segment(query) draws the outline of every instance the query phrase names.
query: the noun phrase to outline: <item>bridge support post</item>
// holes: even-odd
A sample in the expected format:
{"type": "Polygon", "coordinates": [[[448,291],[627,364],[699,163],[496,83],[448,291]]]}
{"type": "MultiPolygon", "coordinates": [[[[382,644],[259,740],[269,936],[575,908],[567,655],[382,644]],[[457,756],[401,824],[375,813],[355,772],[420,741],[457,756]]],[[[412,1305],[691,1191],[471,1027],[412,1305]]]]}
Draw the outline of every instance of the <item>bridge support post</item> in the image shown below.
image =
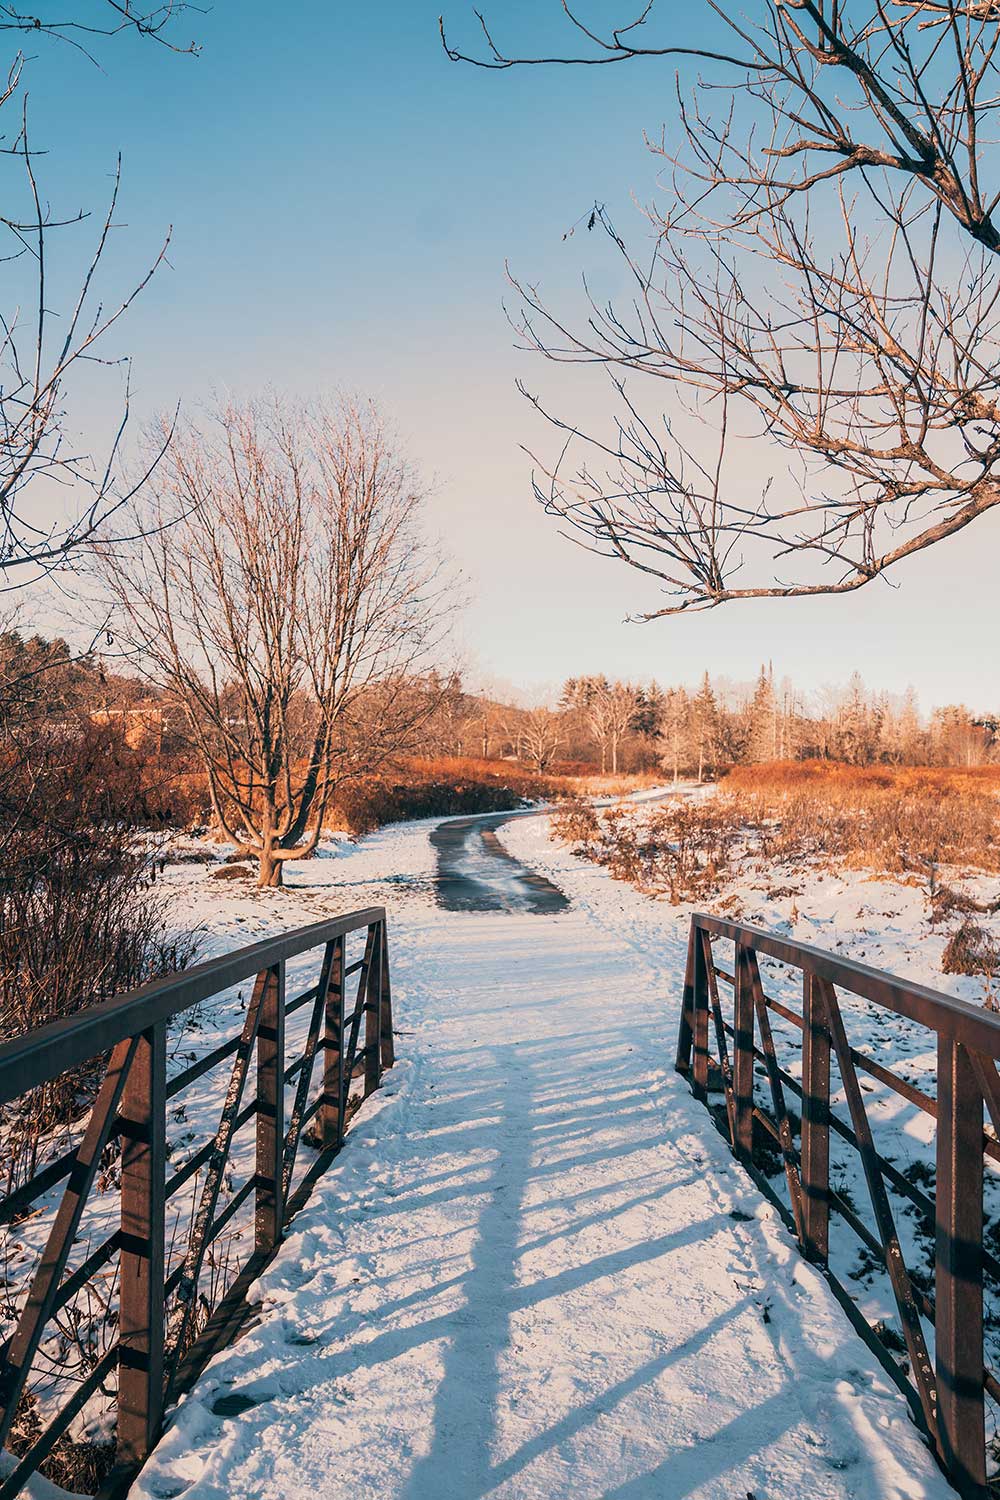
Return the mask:
{"type": "Polygon", "coordinates": [[[120,1216],[122,1243],[120,1258],[119,1367],[117,1442],[118,1463],[129,1469],[144,1462],[159,1436],[163,1413],[164,1377],[166,1022],[160,1022],[142,1034],[124,1087],[120,1112],[123,1128],[120,1216]]]}
{"type": "Polygon", "coordinates": [[[751,1162],[753,1158],[754,1044],[754,1002],[748,950],[737,941],[734,952],[734,1056],[733,1060],[735,1147],[736,1154],[745,1161],[751,1162]]]}
{"type": "Polygon", "coordinates": [[[817,991],[824,982],[808,971],[803,971],[803,1053],[802,1074],[803,1096],[801,1147],[801,1175],[803,1206],[803,1250],[810,1259],[824,1265],[828,1262],[829,1244],[829,1121],[831,1037],[825,1021],[826,1010],[817,991]]]}
{"type": "Polygon", "coordinates": [[[268,969],[260,1002],[261,1012],[257,1041],[257,1105],[255,1229],[255,1247],[258,1252],[269,1253],[280,1241],[284,1215],[283,1194],[285,977],[285,963],[281,961],[268,969]]]}
{"type": "Polygon", "coordinates": [[[969,1053],[963,1044],[939,1034],[938,1051],[936,1214],[936,1380],[939,1444],[942,1463],[964,1500],[982,1500],[986,1495],[984,1392],[983,1383],[983,1304],[982,1231],[983,1205],[983,1098],[969,1053]]]}

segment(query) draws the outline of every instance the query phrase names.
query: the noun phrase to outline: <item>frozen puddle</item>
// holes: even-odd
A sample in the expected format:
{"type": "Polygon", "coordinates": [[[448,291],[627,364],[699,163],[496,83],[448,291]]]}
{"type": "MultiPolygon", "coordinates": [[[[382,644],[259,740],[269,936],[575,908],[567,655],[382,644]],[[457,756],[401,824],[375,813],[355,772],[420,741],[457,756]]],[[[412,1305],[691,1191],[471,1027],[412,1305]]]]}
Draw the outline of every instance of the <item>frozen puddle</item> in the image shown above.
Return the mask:
{"type": "MultiPolygon", "coordinates": [[[[904,1402],[853,1331],[819,1275],[801,1260],[783,1227],[737,1167],[671,1065],[683,952],[677,928],[649,955],[579,901],[548,918],[526,907],[493,911],[442,911],[428,891],[390,912],[399,1061],[258,1288],[259,1324],[211,1364],[133,1489],[134,1496],[422,1500],[684,1500],[865,1500],[952,1495],[912,1425],[904,1402]]],[[[428,831],[415,827],[358,852],[359,863],[383,848],[396,875],[428,868],[428,831]]]]}

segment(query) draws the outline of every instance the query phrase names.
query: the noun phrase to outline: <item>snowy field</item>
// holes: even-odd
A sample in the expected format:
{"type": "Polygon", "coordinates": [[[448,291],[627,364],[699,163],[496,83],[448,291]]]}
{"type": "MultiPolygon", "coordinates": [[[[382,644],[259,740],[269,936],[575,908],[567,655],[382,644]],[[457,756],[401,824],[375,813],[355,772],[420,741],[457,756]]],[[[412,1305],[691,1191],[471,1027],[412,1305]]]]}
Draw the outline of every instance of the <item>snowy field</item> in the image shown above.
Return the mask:
{"type": "MultiPolygon", "coordinates": [[[[689,913],[646,898],[548,841],[543,817],[506,824],[503,845],[563,888],[572,904],[561,914],[443,912],[435,906],[429,824],[392,828],[290,871],[296,890],[262,895],[187,866],[173,871],[191,915],[211,925],[210,951],[245,943],[285,925],[383,900],[389,908],[399,1064],[355,1124],[346,1147],[258,1288],[257,1326],[210,1366],[132,1491],[136,1497],[397,1497],[401,1500],[475,1500],[479,1497],[778,1500],[945,1496],[951,1493],[910,1421],[904,1401],[858,1338],[821,1277],[802,1261],[774,1210],[763,1202],[672,1068],[689,913]]],[[[905,891],[867,887],[860,918],[858,892],[830,886],[807,918],[828,947],[832,928],[871,962],[914,970],[905,891]]]]}

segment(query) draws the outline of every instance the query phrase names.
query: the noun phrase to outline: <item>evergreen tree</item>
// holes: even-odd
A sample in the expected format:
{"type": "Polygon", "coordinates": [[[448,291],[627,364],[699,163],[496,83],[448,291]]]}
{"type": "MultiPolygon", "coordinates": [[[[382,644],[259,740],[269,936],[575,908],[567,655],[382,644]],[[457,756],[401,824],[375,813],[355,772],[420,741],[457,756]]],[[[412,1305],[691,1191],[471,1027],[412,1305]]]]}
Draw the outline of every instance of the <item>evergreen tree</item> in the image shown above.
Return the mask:
{"type": "Polygon", "coordinates": [[[719,709],[707,670],[692,703],[692,718],[698,758],[698,783],[702,784],[706,765],[715,770],[717,764],[719,744],[719,709]]]}
{"type": "Polygon", "coordinates": [[[764,762],[777,758],[777,704],[773,681],[773,670],[762,665],[749,709],[746,759],[752,762],[764,762]]]}

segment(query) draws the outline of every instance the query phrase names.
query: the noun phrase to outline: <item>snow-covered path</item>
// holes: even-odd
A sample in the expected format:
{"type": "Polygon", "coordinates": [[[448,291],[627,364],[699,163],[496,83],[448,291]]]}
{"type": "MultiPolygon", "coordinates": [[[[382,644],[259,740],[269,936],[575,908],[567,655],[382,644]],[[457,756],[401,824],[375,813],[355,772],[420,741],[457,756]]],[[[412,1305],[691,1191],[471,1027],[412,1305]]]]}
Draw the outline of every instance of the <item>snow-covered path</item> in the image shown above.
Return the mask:
{"type": "MultiPolygon", "coordinates": [[[[910,1422],[903,1402],[852,1330],[819,1275],[801,1261],[779,1221],[738,1168],[671,1066],[682,947],[648,957],[580,900],[560,915],[441,913],[425,888],[390,915],[400,1060],[262,1282],[260,1321],[242,1341],[213,1362],[132,1491],[138,1497],[379,1497],[426,1500],[617,1497],[621,1500],[801,1500],[952,1495],[910,1422]]],[[[428,874],[426,827],[386,834],[330,869],[355,887],[389,857],[395,877],[428,874]]]]}

